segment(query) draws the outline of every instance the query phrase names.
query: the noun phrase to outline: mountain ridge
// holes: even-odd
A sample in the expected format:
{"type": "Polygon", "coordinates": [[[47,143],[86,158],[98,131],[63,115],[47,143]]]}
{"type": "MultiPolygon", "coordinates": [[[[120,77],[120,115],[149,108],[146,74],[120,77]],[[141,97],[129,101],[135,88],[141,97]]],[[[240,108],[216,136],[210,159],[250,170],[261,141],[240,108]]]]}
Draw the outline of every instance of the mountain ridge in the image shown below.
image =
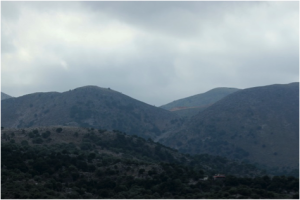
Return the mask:
{"type": "Polygon", "coordinates": [[[162,134],[159,141],[165,145],[170,146],[186,153],[207,153],[225,156],[231,158],[243,159],[269,166],[276,166],[280,168],[299,168],[299,86],[299,82],[295,82],[288,84],[278,84],[244,89],[227,96],[203,111],[192,117],[190,121],[186,122],[180,130],[165,137],[162,134]]]}
{"type": "Polygon", "coordinates": [[[182,98],[160,106],[162,108],[169,110],[173,108],[180,107],[196,107],[205,105],[216,101],[233,92],[240,90],[240,89],[235,88],[223,87],[217,87],[202,93],[197,94],[182,98]],[[217,94],[218,96],[213,98],[212,94],[217,94]],[[199,99],[201,99],[200,103],[199,100],[199,99]]]}
{"type": "Polygon", "coordinates": [[[220,100],[230,94],[240,90],[241,89],[224,87],[219,87],[207,91],[207,92],[202,93],[183,98],[179,99],[167,104],[160,106],[161,108],[172,111],[181,117],[188,118],[204,110],[216,102],[220,100]]]}
{"type": "Polygon", "coordinates": [[[174,120],[179,123],[178,117],[170,112],[160,108],[155,107],[108,88],[107,89],[96,86],[85,86],[61,93],[57,92],[40,92],[26,95],[6,101],[2,103],[2,125],[6,127],[25,127],[38,126],[61,125],[71,125],[87,127],[88,126],[97,128],[116,129],[132,134],[144,134],[143,137],[149,137],[154,138],[166,129],[174,125],[174,120]]]}

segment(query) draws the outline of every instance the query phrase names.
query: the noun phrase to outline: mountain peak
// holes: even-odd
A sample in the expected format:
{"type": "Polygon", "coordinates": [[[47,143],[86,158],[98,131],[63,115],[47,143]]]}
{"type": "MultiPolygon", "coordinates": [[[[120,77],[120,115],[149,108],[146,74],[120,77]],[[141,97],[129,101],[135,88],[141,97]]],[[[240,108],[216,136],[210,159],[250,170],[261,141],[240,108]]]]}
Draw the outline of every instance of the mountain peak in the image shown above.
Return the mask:
{"type": "Polygon", "coordinates": [[[103,92],[108,93],[108,92],[113,93],[111,92],[116,93],[120,93],[121,95],[121,92],[116,91],[110,88],[111,87],[106,88],[93,85],[86,85],[88,86],[84,86],[76,88],[72,90],[67,91],[67,92],[74,91],[84,91],[97,92],[101,92],[99,91],[103,92]]]}
{"type": "Polygon", "coordinates": [[[108,86],[108,88],[101,87],[94,85],[86,85],[88,86],[84,86],[73,89],[76,90],[89,90],[94,89],[92,90],[98,89],[107,90],[111,90],[108,86]]]}
{"type": "Polygon", "coordinates": [[[44,93],[30,94],[17,98],[13,101],[2,102],[2,124],[4,127],[21,128],[27,127],[46,126],[59,125],[102,128],[111,130],[116,129],[131,134],[135,134],[147,138],[155,138],[168,128],[175,125],[176,122],[181,123],[178,121],[173,121],[178,118],[175,114],[160,108],[155,107],[139,101],[121,93],[108,88],[104,88],[89,85],[71,90],[61,93],[44,93]]]}

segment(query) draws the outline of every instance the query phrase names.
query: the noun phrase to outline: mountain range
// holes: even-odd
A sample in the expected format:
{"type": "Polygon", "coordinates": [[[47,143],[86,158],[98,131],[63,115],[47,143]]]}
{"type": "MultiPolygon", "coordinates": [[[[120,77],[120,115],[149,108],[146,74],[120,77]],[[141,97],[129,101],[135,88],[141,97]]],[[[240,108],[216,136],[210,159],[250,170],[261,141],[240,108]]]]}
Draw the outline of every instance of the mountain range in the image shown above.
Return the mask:
{"type": "Polygon", "coordinates": [[[36,93],[26,95],[6,101],[2,101],[2,126],[6,127],[17,128],[43,126],[62,125],[86,127],[103,128],[112,130],[114,129],[141,136],[147,138],[154,138],[167,130],[171,130],[182,124],[179,118],[174,114],[169,111],[152,106],[134,99],[121,93],[108,88],[102,88],[95,86],[84,86],[76,89],[61,93],[56,92],[36,93]]]}
{"type": "Polygon", "coordinates": [[[283,170],[299,169],[299,83],[292,83],[290,84],[280,84],[250,88],[238,91],[227,96],[191,118],[177,131],[170,134],[161,136],[159,142],[177,149],[180,151],[193,154],[206,153],[225,156],[231,158],[243,160],[269,167],[277,167],[283,170]]]}
{"type": "Polygon", "coordinates": [[[217,88],[204,93],[173,102],[160,108],[152,106],[110,89],[93,86],[87,86],[61,93],[56,92],[36,93],[26,95],[19,97],[2,100],[1,121],[3,127],[8,128],[42,127],[53,126],[68,126],[87,127],[100,129],[117,130],[145,138],[150,138],[155,141],[176,149],[183,153],[196,154],[206,154],[218,155],[251,163],[255,163],[259,166],[286,172],[299,168],[299,82],[289,84],[279,84],[260,87],[249,88],[241,90],[233,88],[217,88]],[[190,109],[181,109],[187,111],[194,107],[201,108],[202,105],[204,109],[200,112],[195,112],[188,116],[181,116],[173,111],[167,110],[182,107],[190,109]]]}

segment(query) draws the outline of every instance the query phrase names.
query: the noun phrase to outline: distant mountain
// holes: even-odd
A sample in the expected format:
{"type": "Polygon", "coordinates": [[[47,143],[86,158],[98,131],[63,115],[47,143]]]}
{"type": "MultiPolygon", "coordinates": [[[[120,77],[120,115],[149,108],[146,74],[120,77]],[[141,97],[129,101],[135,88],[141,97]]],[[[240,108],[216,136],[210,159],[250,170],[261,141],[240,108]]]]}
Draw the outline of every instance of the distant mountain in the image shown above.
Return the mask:
{"type": "Polygon", "coordinates": [[[2,117],[2,126],[6,127],[17,128],[58,125],[67,125],[85,127],[90,127],[121,130],[129,134],[135,134],[147,138],[149,137],[153,139],[164,131],[172,129],[171,127],[177,128],[181,123],[174,114],[169,111],[146,104],[116,91],[95,86],[87,86],[61,93],[56,92],[38,93],[30,94],[16,98],[9,99],[3,102],[1,111],[2,117]]]}
{"type": "Polygon", "coordinates": [[[12,97],[2,92],[1,93],[1,100],[12,98],[12,97]]]}
{"type": "Polygon", "coordinates": [[[220,88],[216,88],[208,91],[204,93],[199,94],[188,97],[174,101],[165,105],[159,107],[168,110],[178,114],[179,116],[186,117],[192,116],[205,109],[214,103],[218,101],[226,96],[239,90],[239,89],[235,88],[231,88],[221,87],[220,88]]]}
{"type": "Polygon", "coordinates": [[[222,99],[203,111],[192,117],[190,121],[186,122],[182,128],[176,132],[161,135],[159,142],[177,149],[182,152],[195,154],[204,153],[214,154],[256,163],[268,167],[276,167],[281,170],[290,170],[294,168],[299,168],[299,82],[288,84],[279,84],[261,87],[250,88],[238,91],[222,99]]]}

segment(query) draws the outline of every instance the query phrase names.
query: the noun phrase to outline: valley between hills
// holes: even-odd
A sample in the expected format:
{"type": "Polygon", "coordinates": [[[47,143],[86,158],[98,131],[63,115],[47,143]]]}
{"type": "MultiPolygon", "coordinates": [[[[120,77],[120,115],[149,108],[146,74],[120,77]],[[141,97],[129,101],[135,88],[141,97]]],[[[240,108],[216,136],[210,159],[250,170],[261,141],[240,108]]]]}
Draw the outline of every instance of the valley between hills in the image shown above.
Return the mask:
{"type": "Polygon", "coordinates": [[[244,89],[228,88],[216,88],[206,92],[174,101],[160,107],[155,107],[113,90],[96,86],[86,86],[63,92],[39,92],[18,97],[13,97],[1,92],[1,198],[8,198],[158,198],[299,198],[299,82],[287,84],[278,84],[244,89]],[[226,174],[226,179],[219,181],[213,180],[214,174],[226,174]]]}

